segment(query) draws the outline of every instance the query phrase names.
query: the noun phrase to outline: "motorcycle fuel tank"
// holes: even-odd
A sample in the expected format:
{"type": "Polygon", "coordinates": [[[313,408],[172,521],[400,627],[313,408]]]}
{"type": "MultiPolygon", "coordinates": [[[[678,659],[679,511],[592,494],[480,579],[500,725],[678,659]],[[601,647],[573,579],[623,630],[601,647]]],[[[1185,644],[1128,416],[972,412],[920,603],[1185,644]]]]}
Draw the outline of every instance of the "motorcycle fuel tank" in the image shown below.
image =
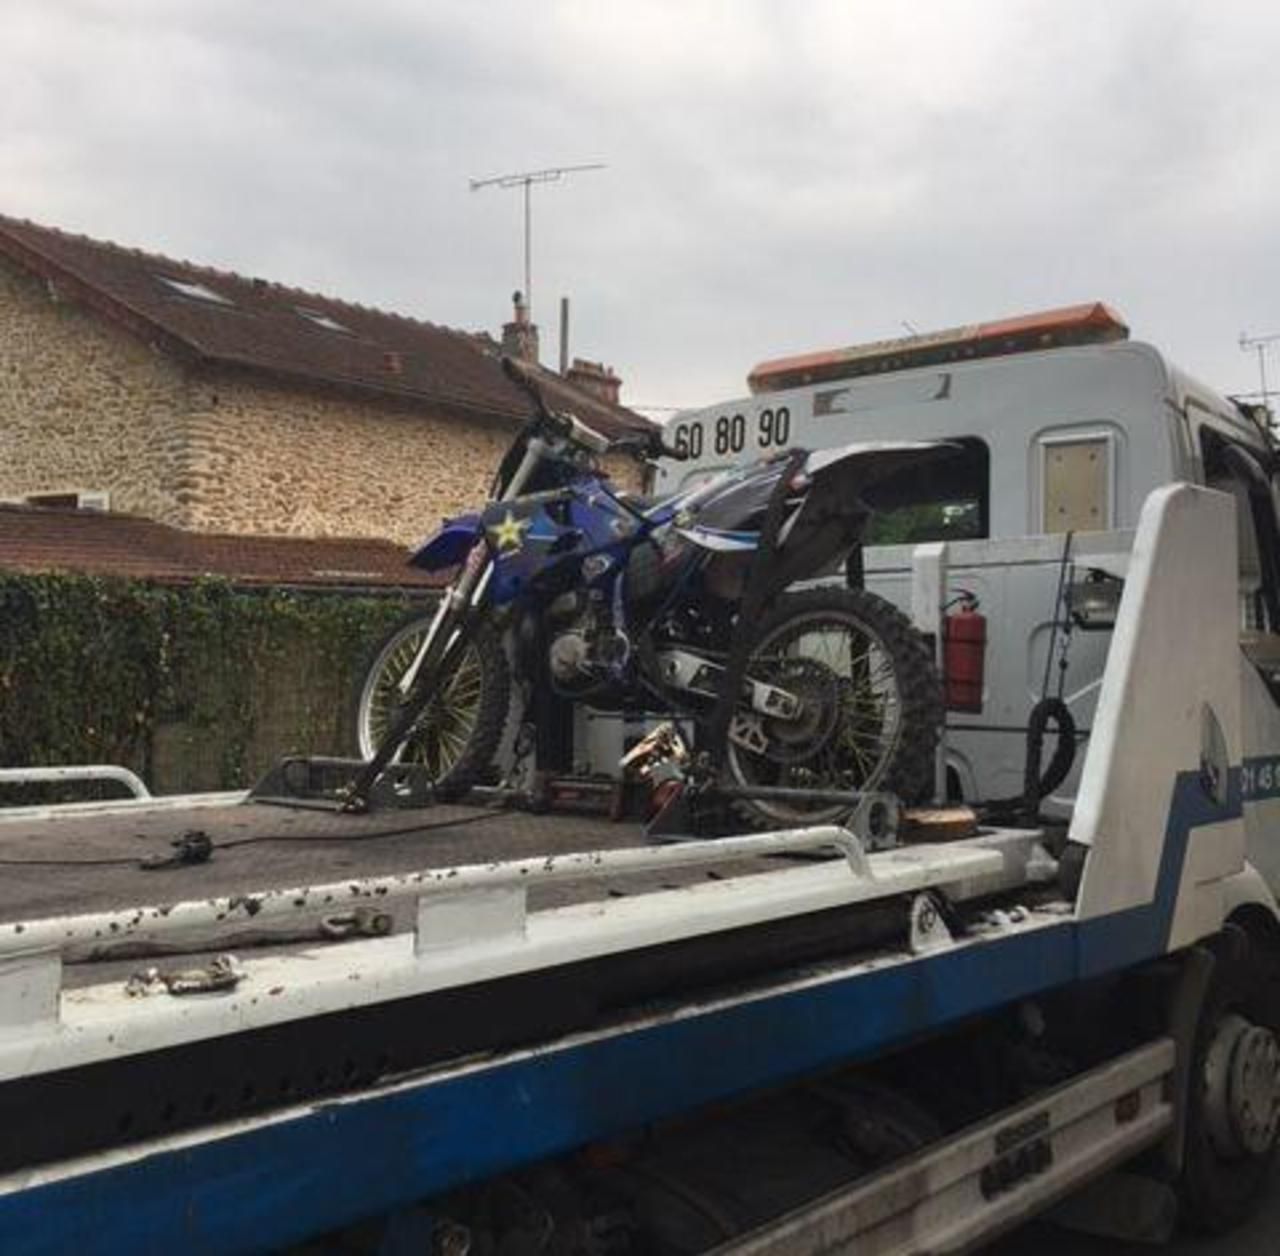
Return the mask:
{"type": "Polygon", "coordinates": [[[481,517],[481,526],[495,566],[491,594],[496,605],[511,602],[536,580],[547,588],[557,581],[590,584],[606,579],[634,543],[641,524],[610,495],[600,490],[585,492],[565,490],[490,504],[481,517]]]}

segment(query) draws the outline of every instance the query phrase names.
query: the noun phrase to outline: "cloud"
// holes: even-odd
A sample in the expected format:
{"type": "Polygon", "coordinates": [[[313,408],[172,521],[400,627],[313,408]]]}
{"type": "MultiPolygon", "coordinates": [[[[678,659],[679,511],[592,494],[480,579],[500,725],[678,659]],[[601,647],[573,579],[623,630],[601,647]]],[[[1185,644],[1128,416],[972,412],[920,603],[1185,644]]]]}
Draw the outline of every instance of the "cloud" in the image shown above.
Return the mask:
{"type": "Polygon", "coordinates": [[[469,178],[597,160],[609,167],[534,188],[534,306],[553,357],[556,298],[572,295],[575,351],[614,363],[635,402],[702,405],[742,391],[746,371],[759,357],[897,334],[904,319],[923,329],[1095,297],[1114,300],[1136,329],[1227,390],[1254,387],[1254,364],[1235,345],[1239,329],[1280,330],[1271,224],[1280,212],[1274,64],[1280,14],[1262,3],[946,0],[928,7],[862,0],[604,5],[573,0],[475,5],[372,0],[368,5],[139,0],[8,1],[9,72],[0,95],[0,177],[5,211],[467,327],[498,326],[522,277],[520,193],[467,190],[469,178]]]}

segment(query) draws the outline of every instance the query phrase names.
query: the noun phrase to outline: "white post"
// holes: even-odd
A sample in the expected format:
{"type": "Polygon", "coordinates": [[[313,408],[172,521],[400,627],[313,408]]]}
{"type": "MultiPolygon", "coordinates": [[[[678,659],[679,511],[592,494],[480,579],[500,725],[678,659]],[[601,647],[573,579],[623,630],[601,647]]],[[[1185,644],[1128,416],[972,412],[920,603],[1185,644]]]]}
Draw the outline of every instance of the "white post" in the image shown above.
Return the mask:
{"type": "Polygon", "coordinates": [[[27,1029],[35,1025],[52,1025],[58,1022],[62,979],[62,961],[57,948],[43,947],[24,950],[15,950],[0,956],[0,1034],[12,1029],[27,1029]]]}
{"type": "MultiPolygon", "coordinates": [[[[912,559],[912,619],[917,630],[933,638],[937,670],[945,685],[943,626],[943,607],[946,600],[948,573],[948,551],[946,542],[933,542],[915,546],[912,559]]],[[[946,739],[945,720],[940,728],[935,759],[935,802],[944,803],[946,798],[946,739]]]]}

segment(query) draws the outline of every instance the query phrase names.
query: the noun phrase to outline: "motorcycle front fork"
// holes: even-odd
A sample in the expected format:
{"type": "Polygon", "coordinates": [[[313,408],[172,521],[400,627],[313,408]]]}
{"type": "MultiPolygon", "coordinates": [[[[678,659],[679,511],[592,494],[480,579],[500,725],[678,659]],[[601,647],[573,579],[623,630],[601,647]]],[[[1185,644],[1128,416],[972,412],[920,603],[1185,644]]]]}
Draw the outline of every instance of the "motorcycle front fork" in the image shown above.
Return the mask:
{"type": "MultiPolygon", "coordinates": [[[[445,625],[463,611],[479,607],[492,576],[493,560],[485,561],[485,546],[483,537],[479,537],[468,556],[459,579],[446,591],[417,653],[397,684],[403,702],[415,688],[419,675],[445,625]]],[[[520,463],[496,500],[505,501],[514,499],[522,493],[548,449],[547,443],[539,436],[530,439],[520,463]]],[[[456,640],[458,628],[455,624],[446,634],[445,651],[451,650],[456,640]]]]}
{"type": "MultiPolygon", "coordinates": [[[[465,639],[470,621],[480,613],[493,574],[494,560],[489,557],[483,536],[478,536],[458,579],[445,593],[422,643],[398,684],[401,701],[400,711],[374,752],[348,788],[343,809],[360,812],[366,808],[370,790],[388,766],[393,763],[436,689],[437,678],[445,669],[453,653],[465,639]]],[[[507,501],[520,495],[549,447],[541,437],[531,437],[521,461],[497,500],[507,501]]]]}
{"type": "Polygon", "coordinates": [[[494,564],[485,554],[483,541],[479,541],[471,553],[481,555],[476,562],[469,561],[461,577],[445,594],[421,646],[398,686],[401,698],[400,709],[370,759],[357,775],[346,792],[343,809],[354,812],[367,810],[369,793],[388,766],[395,761],[437,688],[438,678],[446,672],[452,657],[465,641],[471,620],[479,614],[494,564]]]}
{"type": "Polygon", "coordinates": [[[463,612],[476,611],[481,605],[493,572],[493,560],[486,560],[483,540],[477,542],[467,560],[467,565],[458,581],[445,592],[421,644],[409,666],[396,683],[402,703],[406,701],[415,688],[420,673],[437,642],[444,635],[443,651],[447,653],[456,643],[460,630],[457,622],[463,612]]]}

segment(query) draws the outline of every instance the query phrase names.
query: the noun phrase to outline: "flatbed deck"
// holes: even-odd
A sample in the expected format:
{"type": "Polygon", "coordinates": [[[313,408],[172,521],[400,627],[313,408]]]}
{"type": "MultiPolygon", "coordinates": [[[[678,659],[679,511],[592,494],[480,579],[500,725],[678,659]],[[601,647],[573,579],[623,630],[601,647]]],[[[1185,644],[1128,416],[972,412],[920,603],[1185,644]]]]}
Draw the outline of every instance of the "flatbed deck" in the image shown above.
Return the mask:
{"type": "MultiPolygon", "coordinates": [[[[642,825],[587,816],[535,814],[469,806],[444,805],[411,811],[386,811],[360,816],[243,802],[238,805],[147,810],[142,808],[0,823],[0,920],[11,921],[296,885],[387,875],[421,868],[446,867],[598,849],[623,849],[646,844],[642,825]],[[147,871],[138,866],[143,857],[171,854],[170,842],[192,829],[207,833],[215,849],[209,863],[147,871]]],[[[547,887],[538,893],[582,895],[582,886],[547,887]]]]}
{"type": "MultiPolygon", "coordinates": [[[[146,807],[142,805],[0,822],[0,923],[9,924],[347,881],[355,882],[424,870],[558,856],[577,852],[629,850],[651,846],[640,823],[573,814],[540,814],[459,804],[358,815],[247,802],[237,804],[146,807]],[[205,863],[144,870],[141,860],[172,853],[172,842],[193,829],[205,833],[213,845],[213,856],[205,863]]],[[[529,888],[531,911],[776,869],[777,860],[759,857],[724,861],[713,868],[676,869],[589,880],[541,882],[529,888]]],[[[290,939],[265,934],[249,921],[228,921],[215,946],[147,948],[151,954],[182,953],[184,964],[230,948],[262,953],[322,942],[313,918],[290,939]]],[[[67,967],[64,988],[127,976],[140,961],[122,944],[114,957],[67,967]]],[[[413,903],[402,900],[385,904],[395,933],[414,927],[413,903]]]]}
{"type": "MultiPolygon", "coordinates": [[[[951,941],[929,896],[943,892],[961,903],[1030,892],[1044,877],[1041,830],[988,830],[874,852],[843,827],[823,825],[674,846],[649,840],[641,824],[449,804],[355,815],[243,801],[223,796],[15,816],[0,825],[0,970],[12,1050],[0,1053],[11,1077],[0,1089],[10,1135],[0,1140],[0,1173],[208,1124],[229,1109],[247,1117],[299,1099],[359,1091],[390,1077],[691,1012],[792,980],[899,960],[951,941]],[[155,869],[141,866],[196,828],[213,851],[208,861],[155,869]]],[[[1025,918],[1043,927],[1061,916],[1025,918]]]]}

